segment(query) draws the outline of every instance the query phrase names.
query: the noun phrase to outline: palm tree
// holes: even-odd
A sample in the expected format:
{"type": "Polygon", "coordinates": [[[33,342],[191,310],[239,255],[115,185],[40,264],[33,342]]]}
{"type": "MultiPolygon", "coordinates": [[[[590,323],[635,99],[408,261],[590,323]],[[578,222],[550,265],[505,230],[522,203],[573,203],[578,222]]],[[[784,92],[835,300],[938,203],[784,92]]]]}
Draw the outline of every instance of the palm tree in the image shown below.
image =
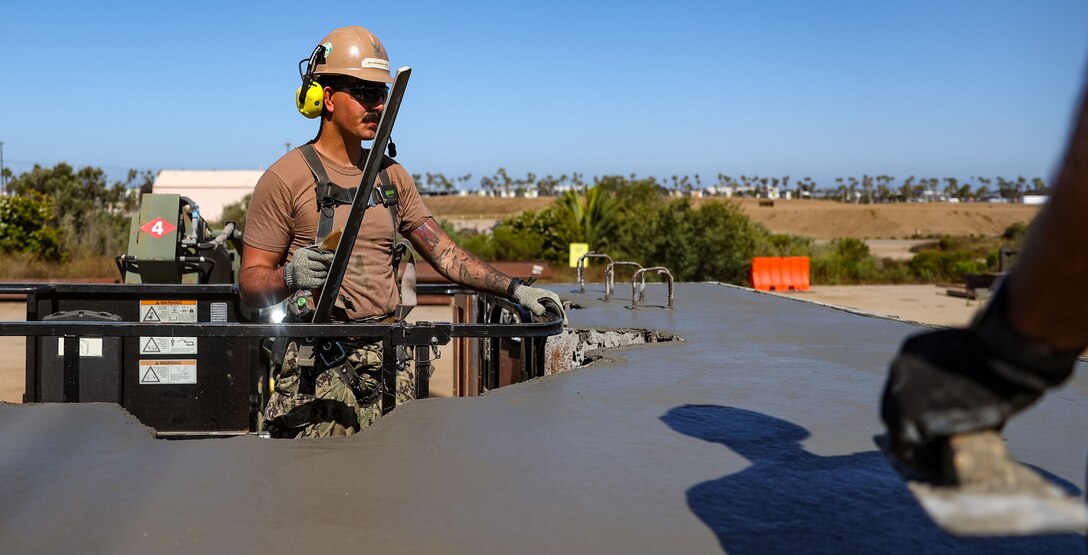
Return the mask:
{"type": "Polygon", "coordinates": [[[571,190],[566,191],[558,200],[559,207],[571,217],[581,231],[583,240],[590,245],[590,249],[597,250],[604,248],[617,223],[617,215],[618,203],[598,185],[584,189],[584,194],[571,190]]]}
{"type": "Polygon", "coordinates": [[[466,187],[468,183],[471,179],[472,175],[471,173],[466,173],[466,174],[456,178],[457,184],[457,189],[462,190],[466,187]]]}
{"type": "Polygon", "coordinates": [[[1040,177],[1036,177],[1032,179],[1032,183],[1031,194],[1038,195],[1043,195],[1047,194],[1048,190],[1047,186],[1044,180],[1040,177]]]}
{"type": "Polygon", "coordinates": [[[972,200],[971,197],[971,184],[962,184],[959,188],[955,195],[956,197],[966,201],[972,200]]]}
{"type": "Polygon", "coordinates": [[[480,188],[489,196],[498,196],[496,192],[496,183],[493,177],[489,176],[485,176],[480,179],[480,188]]]}
{"type": "Polygon", "coordinates": [[[865,174],[862,179],[862,185],[866,195],[867,203],[872,205],[873,177],[865,174]]]}
{"type": "Polygon", "coordinates": [[[946,183],[946,186],[944,190],[945,195],[950,199],[956,196],[959,189],[958,180],[953,177],[948,177],[943,179],[946,183]]]}
{"type": "Polygon", "coordinates": [[[999,194],[1002,198],[1008,201],[1012,201],[1015,195],[1013,182],[999,176],[997,179],[999,194]]]}

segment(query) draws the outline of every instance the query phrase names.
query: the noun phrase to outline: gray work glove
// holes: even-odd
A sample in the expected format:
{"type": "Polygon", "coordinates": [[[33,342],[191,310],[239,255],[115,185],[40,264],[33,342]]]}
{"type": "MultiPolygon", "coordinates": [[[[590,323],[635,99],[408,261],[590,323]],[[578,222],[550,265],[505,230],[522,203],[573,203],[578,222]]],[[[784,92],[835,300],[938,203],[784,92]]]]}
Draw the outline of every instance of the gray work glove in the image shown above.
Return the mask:
{"type": "Polygon", "coordinates": [[[335,253],[333,251],[323,250],[316,246],[311,246],[297,250],[294,254],[292,260],[285,265],[283,277],[286,287],[291,290],[311,290],[321,287],[325,281],[335,253]]]}
{"type": "Polygon", "coordinates": [[[546,311],[545,303],[554,306],[553,312],[562,317],[564,324],[568,323],[562,307],[562,302],[557,294],[554,292],[521,284],[514,289],[512,297],[519,304],[525,307],[537,316],[543,316],[546,311]]]}

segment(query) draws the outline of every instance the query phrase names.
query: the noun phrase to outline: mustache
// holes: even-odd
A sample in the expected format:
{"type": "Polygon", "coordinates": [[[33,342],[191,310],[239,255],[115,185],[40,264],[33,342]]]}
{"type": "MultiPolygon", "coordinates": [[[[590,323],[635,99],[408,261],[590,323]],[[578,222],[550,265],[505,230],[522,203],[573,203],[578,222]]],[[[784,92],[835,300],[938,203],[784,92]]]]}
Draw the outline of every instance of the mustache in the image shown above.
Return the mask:
{"type": "Polygon", "coordinates": [[[362,121],[365,123],[378,123],[380,120],[381,114],[377,113],[368,113],[363,116],[362,121]]]}

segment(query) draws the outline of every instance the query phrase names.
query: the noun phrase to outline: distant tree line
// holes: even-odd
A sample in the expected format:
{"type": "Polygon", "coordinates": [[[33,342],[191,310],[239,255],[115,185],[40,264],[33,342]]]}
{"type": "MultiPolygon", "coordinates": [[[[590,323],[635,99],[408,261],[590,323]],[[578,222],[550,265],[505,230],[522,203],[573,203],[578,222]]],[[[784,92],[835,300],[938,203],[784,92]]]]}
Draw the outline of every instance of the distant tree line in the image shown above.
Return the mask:
{"type": "MultiPolygon", "coordinates": [[[[975,201],[998,200],[1017,203],[1026,195],[1046,195],[1050,189],[1042,178],[973,176],[966,180],[953,177],[922,177],[910,176],[898,182],[895,177],[885,174],[839,177],[834,179],[835,185],[823,187],[810,177],[794,179],[789,176],[729,175],[720,172],[713,181],[704,179],[700,174],[640,178],[633,173],[625,179],[653,183],[662,193],[677,196],[718,196],[760,198],[813,198],[858,203],[875,203],[925,201],[975,201]]],[[[490,196],[559,196],[570,190],[581,190],[603,179],[595,176],[588,181],[579,173],[539,176],[531,171],[523,177],[511,176],[505,168],[499,168],[494,175],[480,177],[474,186],[471,173],[452,178],[440,173],[412,174],[422,192],[433,194],[448,194],[475,189],[490,196]]]]}
{"type": "Polygon", "coordinates": [[[1036,177],[1029,180],[1022,176],[1012,179],[999,176],[994,178],[973,176],[968,180],[963,181],[953,177],[942,178],[909,176],[899,184],[893,184],[896,178],[887,175],[835,178],[836,186],[833,191],[825,191],[823,197],[848,202],[870,203],[879,202],[934,201],[980,201],[998,199],[1008,202],[1020,202],[1025,195],[1049,195],[1049,187],[1042,178],[1036,177]]]}

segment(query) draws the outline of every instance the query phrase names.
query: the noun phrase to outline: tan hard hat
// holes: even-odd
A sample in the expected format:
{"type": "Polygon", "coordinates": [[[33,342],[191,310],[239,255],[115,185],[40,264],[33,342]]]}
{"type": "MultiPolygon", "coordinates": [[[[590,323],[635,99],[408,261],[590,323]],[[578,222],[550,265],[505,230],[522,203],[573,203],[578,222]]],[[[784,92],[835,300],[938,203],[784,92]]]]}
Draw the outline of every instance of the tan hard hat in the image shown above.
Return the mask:
{"type": "Polygon", "coordinates": [[[343,75],[374,82],[392,83],[388,56],[380,40],[366,29],[358,26],[351,26],[335,29],[320,42],[325,47],[324,60],[319,60],[313,71],[313,75],[343,75]]]}

